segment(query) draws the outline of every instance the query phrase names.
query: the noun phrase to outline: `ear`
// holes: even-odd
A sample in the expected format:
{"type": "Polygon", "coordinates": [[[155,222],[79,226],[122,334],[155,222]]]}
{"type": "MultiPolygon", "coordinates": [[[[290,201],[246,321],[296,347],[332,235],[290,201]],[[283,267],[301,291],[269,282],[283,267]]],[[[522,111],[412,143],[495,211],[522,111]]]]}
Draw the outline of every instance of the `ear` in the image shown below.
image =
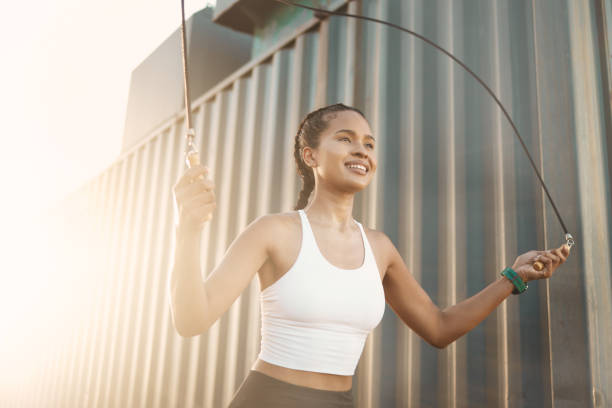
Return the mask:
{"type": "Polygon", "coordinates": [[[309,147],[310,146],[304,146],[302,150],[302,158],[305,163],[310,167],[315,168],[313,167],[317,167],[316,156],[316,151],[309,147]]]}

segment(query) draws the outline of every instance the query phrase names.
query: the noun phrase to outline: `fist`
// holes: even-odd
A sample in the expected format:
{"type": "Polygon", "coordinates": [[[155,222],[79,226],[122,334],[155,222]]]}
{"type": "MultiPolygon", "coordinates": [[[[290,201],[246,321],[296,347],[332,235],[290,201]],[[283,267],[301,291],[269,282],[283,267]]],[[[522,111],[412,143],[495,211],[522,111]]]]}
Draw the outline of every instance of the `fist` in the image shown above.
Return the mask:
{"type": "Polygon", "coordinates": [[[214,190],[214,182],[206,177],[209,169],[198,164],[186,170],[173,187],[173,192],[177,225],[184,226],[190,229],[201,229],[206,221],[212,220],[212,213],[216,206],[214,190]]]}
{"type": "Polygon", "coordinates": [[[565,244],[556,249],[544,251],[530,251],[517,257],[512,267],[513,270],[526,282],[534,280],[550,278],[556,269],[566,261],[570,253],[570,249],[568,245],[565,244]],[[535,269],[533,264],[538,261],[544,264],[544,269],[538,271],[535,269]]]}

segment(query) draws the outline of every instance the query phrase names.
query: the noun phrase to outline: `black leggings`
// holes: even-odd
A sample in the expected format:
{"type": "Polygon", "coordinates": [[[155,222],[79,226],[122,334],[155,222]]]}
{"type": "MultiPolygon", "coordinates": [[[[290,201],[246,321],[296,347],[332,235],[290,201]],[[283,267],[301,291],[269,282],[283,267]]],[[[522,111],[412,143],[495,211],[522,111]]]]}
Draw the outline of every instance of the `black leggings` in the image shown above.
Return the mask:
{"type": "Polygon", "coordinates": [[[251,370],[234,395],[232,400],[227,408],[316,408],[354,408],[352,390],[344,391],[321,390],[297,385],[282,381],[255,370],[251,370]]]}

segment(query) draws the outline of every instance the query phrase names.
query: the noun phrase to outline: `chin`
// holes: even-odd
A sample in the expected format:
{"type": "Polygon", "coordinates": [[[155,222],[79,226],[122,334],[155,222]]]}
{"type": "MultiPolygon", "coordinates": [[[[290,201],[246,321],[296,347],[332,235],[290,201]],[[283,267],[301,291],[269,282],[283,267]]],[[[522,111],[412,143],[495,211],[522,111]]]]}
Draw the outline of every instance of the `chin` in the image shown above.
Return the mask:
{"type": "Polygon", "coordinates": [[[362,183],[354,182],[355,181],[344,184],[345,190],[351,191],[350,192],[352,193],[356,193],[361,191],[368,187],[371,181],[371,178],[366,179],[368,180],[362,183]]]}

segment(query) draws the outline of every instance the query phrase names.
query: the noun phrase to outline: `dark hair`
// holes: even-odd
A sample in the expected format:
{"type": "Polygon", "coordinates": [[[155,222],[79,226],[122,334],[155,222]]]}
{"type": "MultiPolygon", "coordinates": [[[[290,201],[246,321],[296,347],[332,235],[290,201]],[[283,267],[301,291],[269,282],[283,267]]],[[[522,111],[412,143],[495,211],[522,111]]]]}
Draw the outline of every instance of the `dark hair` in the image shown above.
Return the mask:
{"type": "Polygon", "coordinates": [[[320,134],[328,127],[329,120],[336,115],[330,116],[327,114],[344,111],[353,111],[358,113],[365,119],[364,115],[359,109],[339,103],[327,106],[311,112],[303,119],[298,129],[295,139],[294,157],[295,157],[298,173],[302,177],[303,187],[299,194],[298,201],[294,209],[295,210],[303,209],[306,205],[311,194],[315,184],[314,173],[312,169],[302,160],[301,151],[303,147],[308,146],[314,149],[318,147],[320,134]]]}

